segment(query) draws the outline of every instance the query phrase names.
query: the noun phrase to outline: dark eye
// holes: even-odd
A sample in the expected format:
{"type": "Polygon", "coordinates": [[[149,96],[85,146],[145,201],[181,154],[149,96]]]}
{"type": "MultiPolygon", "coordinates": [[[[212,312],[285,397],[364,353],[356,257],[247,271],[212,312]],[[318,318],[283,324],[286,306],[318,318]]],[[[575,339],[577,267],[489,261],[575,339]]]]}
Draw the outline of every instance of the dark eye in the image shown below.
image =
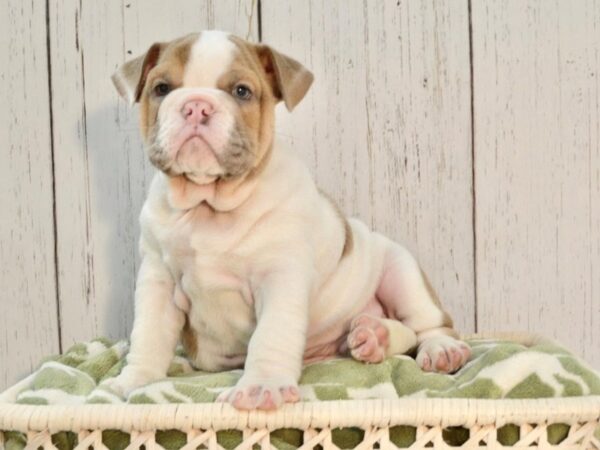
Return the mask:
{"type": "Polygon", "coordinates": [[[171,91],[171,87],[166,83],[158,83],[154,88],[154,93],[158,96],[160,97],[165,96],[171,91]]]}
{"type": "Polygon", "coordinates": [[[248,100],[252,97],[252,93],[251,89],[247,86],[243,84],[239,84],[234,87],[232,94],[236,97],[242,100],[248,100]]]}

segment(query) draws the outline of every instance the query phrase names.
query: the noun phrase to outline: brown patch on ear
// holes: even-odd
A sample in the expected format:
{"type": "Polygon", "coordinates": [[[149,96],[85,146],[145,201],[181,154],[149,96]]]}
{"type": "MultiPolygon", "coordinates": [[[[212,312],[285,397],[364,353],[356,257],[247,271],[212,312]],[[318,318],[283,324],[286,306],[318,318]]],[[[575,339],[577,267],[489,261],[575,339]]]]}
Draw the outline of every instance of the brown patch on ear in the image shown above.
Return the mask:
{"type": "MultiPolygon", "coordinates": [[[[422,268],[419,268],[423,280],[426,288],[434,304],[439,308],[443,315],[442,322],[439,326],[446,327],[452,329],[453,327],[453,322],[451,318],[443,308],[437,294],[433,288],[428,278],[422,268]]],[[[451,331],[456,334],[454,330],[451,331]]]]}
{"type": "Polygon", "coordinates": [[[131,104],[135,103],[139,101],[149,73],[152,68],[156,66],[162,49],[165,45],[161,43],[154,43],[145,54],[138,57],[125,63],[113,74],[111,78],[119,94],[131,104]]]}
{"type": "Polygon", "coordinates": [[[274,94],[278,99],[283,100],[288,110],[292,110],[302,99],[306,94],[314,79],[314,75],[297,61],[280,53],[268,46],[257,46],[257,52],[261,63],[271,86],[274,94]]]}
{"type": "Polygon", "coordinates": [[[146,55],[142,64],[141,77],[140,75],[139,81],[136,87],[135,96],[135,101],[139,102],[141,95],[147,79],[148,74],[151,69],[155,67],[158,61],[162,47],[162,44],[156,43],[151,46],[146,55]]]}

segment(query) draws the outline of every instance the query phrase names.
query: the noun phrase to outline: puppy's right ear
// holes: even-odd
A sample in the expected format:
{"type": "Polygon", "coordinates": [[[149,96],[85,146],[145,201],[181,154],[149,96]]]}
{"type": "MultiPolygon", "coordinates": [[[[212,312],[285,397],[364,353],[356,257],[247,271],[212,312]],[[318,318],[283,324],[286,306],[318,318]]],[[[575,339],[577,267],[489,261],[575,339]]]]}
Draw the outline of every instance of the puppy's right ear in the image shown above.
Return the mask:
{"type": "Polygon", "coordinates": [[[149,72],[157,64],[163,45],[162,43],[154,43],[146,53],[138,57],[123,64],[111,77],[112,81],[121,97],[123,98],[131,105],[139,101],[149,72]]]}

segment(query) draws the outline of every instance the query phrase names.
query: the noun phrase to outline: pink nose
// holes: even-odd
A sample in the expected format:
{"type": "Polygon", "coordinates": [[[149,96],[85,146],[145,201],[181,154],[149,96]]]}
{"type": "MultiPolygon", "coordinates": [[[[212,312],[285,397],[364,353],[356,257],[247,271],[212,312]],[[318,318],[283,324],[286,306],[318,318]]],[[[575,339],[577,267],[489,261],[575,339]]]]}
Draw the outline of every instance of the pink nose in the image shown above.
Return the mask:
{"type": "Polygon", "coordinates": [[[193,100],[184,104],[181,112],[186,121],[193,124],[198,123],[206,123],[214,111],[212,104],[207,101],[203,100],[193,100]]]}

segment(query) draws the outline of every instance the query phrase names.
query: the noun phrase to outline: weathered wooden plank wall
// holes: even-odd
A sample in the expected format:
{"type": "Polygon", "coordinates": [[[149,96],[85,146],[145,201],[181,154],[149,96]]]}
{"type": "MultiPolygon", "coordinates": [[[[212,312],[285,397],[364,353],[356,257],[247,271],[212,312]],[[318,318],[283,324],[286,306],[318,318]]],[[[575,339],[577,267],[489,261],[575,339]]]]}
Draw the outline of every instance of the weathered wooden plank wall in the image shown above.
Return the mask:
{"type": "Polygon", "coordinates": [[[30,369],[41,356],[95,335],[126,336],[131,326],[134,283],[137,266],[137,218],[153,169],[146,163],[137,131],[137,112],[117,99],[108,77],[123,60],[143,52],[152,42],[207,28],[221,28],[264,41],[304,62],[317,76],[308,98],[291,115],[280,108],[278,138],[303,155],[323,189],[333,196],[347,214],[360,217],[372,226],[402,242],[418,256],[461,330],[522,329],[558,337],[600,368],[600,241],[600,148],[600,0],[546,2],[542,0],[478,1],[408,1],[310,0],[184,0],[170,6],[159,0],[116,0],[108,2],[57,0],[29,4],[10,0],[1,5],[2,40],[0,78],[5,89],[0,142],[6,163],[0,167],[0,330],[0,390],[30,369]]]}
{"type": "Polygon", "coordinates": [[[46,13],[44,3],[13,1],[0,3],[0,33],[2,45],[0,49],[0,81],[2,85],[2,106],[0,110],[0,140],[2,161],[0,171],[0,389],[26,374],[46,354],[59,350],[54,244],[52,153],[46,42],[46,13]]]}
{"type": "Polygon", "coordinates": [[[600,368],[600,1],[559,1],[529,0],[526,8],[520,0],[473,3],[472,17],[473,35],[474,123],[478,323],[480,329],[516,328],[540,332],[560,338],[600,368]]]}

